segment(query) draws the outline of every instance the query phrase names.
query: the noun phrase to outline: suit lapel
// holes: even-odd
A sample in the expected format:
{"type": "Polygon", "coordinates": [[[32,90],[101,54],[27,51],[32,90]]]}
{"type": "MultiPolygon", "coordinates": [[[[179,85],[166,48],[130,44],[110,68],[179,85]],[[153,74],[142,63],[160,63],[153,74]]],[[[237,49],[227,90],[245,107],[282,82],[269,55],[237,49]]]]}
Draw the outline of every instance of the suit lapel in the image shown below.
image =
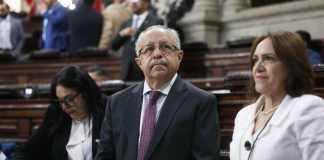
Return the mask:
{"type": "Polygon", "coordinates": [[[137,157],[139,130],[140,122],[140,118],[142,102],[143,83],[139,84],[141,85],[138,85],[132,90],[130,95],[125,100],[126,105],[130,106],[128,107],[127,108],[127,112],[128,114],[126,115],[123,123],[125,124],[124,128],[126,132],[125,132],[127,135],[127,139],[129,139],[129,144],[125,144],[127,145],[133,150],[131,151],[130,152],[130,157],[137,157]]]}
{"type": "MultiPolygon", "coordinates": [[[[65,118],[61,120],[66,121],[67,121],[67,124],[62,126],[64,127],[62,129],[61,132],[60,130],[57,136],[59,137],[55,139],[54,138],[55,143],[60,144],[55,147],[60,147],[56,149],[53,150],[58,151],[56,154],[58,158],[64,160],[68,160],[68,156],[67,152],[65,148],[66,148],[66,144],[68,143],[70,135],[70,133],[72,125],[72,120],[69,118],[65,117],[65,118]],[[59,152],[62,151],[63,149],[63,152],[59,152]]],[[[66,115],[65,115],[63,116],[68,116],[66,115]]]]}
{"type": "Polygon", "coordinates": [[[156,125],[156,129],[154,131],[153,137],[151,141],[150,146],[147,151],[146,156],[144,159],[148,160],[151,155],[163,136],[166,132],[174,117],[177,111],[181,105],[184,101],[187,93],[182,79],[178,77],[172,87],[167,97],[163,106],[158,120],[156,125]]]}
{"type": "Polygon", "coordinates": [[[139,33],[145,29],[146,29],[148,24],[149,24],[151,17],[151,16],[149,13],[146,18],[144,20],[140,27],[138,29],[139,33]]]}
{"type": "Polygon", "coordinates": [[[139,34],[147,28],[148,28],[149,25],[151,20],[151,14],[149,13],[141,25],[137,30],[134,37],[135,37],[134,40],[134,41],[138,38],[139,34]]]}
{"type": "Polygon", "coordinates": [[[92,123],[93,127],[92,132],[92,157],[94,158],[97,151],[97,145],[99,141],[100,131],[100,127],[102,123],[103,115],[104,111],[102,109],[101,113],[100,111],[96,111],[97,113],[93,115],[93,119],[92,123]]]}

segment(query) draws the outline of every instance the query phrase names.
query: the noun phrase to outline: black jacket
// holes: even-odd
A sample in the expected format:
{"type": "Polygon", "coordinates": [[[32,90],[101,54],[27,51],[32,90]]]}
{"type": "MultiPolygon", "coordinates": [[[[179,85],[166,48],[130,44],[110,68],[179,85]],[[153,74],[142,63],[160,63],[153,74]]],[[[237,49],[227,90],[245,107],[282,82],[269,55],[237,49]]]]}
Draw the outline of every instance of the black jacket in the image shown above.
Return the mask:
{"type": "MultiPolygon", "coordinates": [[[[51,103],[48,108],[45,115],[43,122],[37,131],[31,137],[26,144],[18,148],[14,154],[14,159],[19,160],[68,160],[68,155],[66,149],[66,145],[69,139],[72,121],[72,119],[57,105],[51,103]]],[[[92,138],[92,153],[94,157],[97,150],[97,142],[99,138],[99,134],[106,104],[107,100],[107,96],[102,99],[102,105],[92,114],[93,119],[92,138]]]]}
{"type": "Polygon", "coordinates": [[[101,34],[102,33],[103,19],[102,15],[98,13],[90,7],[86,6],[87,5],[83,5],[76,9],[77,10],[72,11],[68,14],[68,18],[70,37],[70,49],[72,52],[83,48],[90,47],[96,47],[98,46],[101,34]]]}

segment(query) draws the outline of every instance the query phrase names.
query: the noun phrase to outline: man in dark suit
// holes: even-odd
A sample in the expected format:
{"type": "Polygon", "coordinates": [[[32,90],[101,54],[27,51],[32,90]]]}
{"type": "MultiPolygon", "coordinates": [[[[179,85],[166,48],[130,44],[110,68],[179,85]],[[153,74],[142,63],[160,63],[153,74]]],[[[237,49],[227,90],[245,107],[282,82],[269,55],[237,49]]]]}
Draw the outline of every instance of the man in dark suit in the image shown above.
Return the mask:
{"type": "Polygon", "coordinates": [[[144,73],[145,79],[143,83],[137,84],[119,92],[113,95],[107,105],[104,121],[102,127],[96,160],[218,160],[219,149],[218,130],[219,127],[216,100],[214,96],[202,90],[183,80],[177,73],[180,64],[183,56],[183,52],[180,48],[180,41],[177,32],[171,29],[160,26],[152,26],[140,34],[136,44],[136,62],[144,73]]]}
{"type": "Polygon", "coordinates": [[[139,81],[143,80],[143,75],[138,67],[135,62],[135,56],[136,58],[135,49],[135,42],[139,34],[144,30],[150,26],[164,23],[163,21],[153,14],[148,11],[148,8],[150,4],[150,0],[129,0],[129,4],[132,9],[133,13],[134,13],[131,19],[122,24],[120,32],[117,35],[111,42],[111,48],[116,51],[123,47],[122,54],[122,68],[121,79],[127,81],[139,81]]]}
{"type": "Polygon", "coordinates": [[[42,44],[42,48],[47,49],[49,49],[66,50],[68,46],[68,29],[67,14],[68,10],[61,5],[57,0],[43,0],[45,1],[41,1],[40,10],[44,18],[43,23],[42,44]]]}
{"type": "Polygon", "coordinates": [[[70,50],[72,51],[76,51],[76,50],[88,47],[94,47],[98,46],[102,30],[103,22],[103,18],[101,14],[96,12],[92,7],[94,0],[82,0],[79,6],[68,14],[68,18],[70,35],[70,50]]]}

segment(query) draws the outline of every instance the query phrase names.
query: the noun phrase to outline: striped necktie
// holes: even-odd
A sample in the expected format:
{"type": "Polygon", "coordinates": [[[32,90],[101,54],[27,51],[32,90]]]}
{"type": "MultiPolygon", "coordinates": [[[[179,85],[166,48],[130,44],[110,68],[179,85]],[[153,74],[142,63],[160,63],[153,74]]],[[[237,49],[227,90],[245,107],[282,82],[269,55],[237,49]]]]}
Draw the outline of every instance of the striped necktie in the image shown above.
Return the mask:
{"type": "Polygon", "coordinates": [[[137,160],[144,160],[145,155],[149,146],[151,139],[153,135],[155,126],[156,108],[156,102],[159,97],[161,92],[157,91],[150,91],[149,94],[149,101],[145,109],[144,114],[144,118],[143,118],[141,134],[138,152],[138,155],[137,160]]]}

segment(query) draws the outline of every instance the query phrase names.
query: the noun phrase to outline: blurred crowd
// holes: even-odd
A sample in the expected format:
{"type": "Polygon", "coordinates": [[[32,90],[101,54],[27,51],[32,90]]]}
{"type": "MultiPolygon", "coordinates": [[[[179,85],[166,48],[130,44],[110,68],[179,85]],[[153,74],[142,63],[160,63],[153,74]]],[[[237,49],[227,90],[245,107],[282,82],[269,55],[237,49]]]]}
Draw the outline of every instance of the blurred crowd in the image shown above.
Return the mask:
{"type": "MultiPolygon", "coordinates": [[[[164,25],[177,30],[180,34],[180,40],[184,37],[180,28],[176,22],[183,17],[193,6],[194,0],[166,0],[162,1],[150,0],[113,0],[109,1],[106,7],[100,7],[97,0],[73,0],[74,7],[68,6],[59,0],[45,0],[37,1],[27,0],[32,7],[36,5],[37,11],[30,9],[30,12],[37,13],[42,16],[42,23],[41,32],[36,40],[41,53],[54,52],[60,53],[65,52],[71,54],[89,49],[93,49],[103,51],[107,51],[107,53],[115,53],[122,57],[122,79],[133,81],[142,80],[143,76],[136,64],[134,60],[135,56],[135,42],[139,34],[147,28],[153,25],[164,25]]],[[[1,1],[1,26],[0,33],[1,50],[8,52],[13,56],[19,58],[21,55],[25,37],[21,17],[11,16],[9,6],[3,1],[1,1]]]]}
{"type": "MultiPolygon", "coordinates": [[[[72,0],[68,1],[56,0],[25,0],[30,7],[28,15],[32,15],[39,14],[42,18],[42,24],[40,33],[34,37],[33,42],[36,42],[41,54],[52,53],[60,53],[64,52],[68,54],[73,55],[80,52],[97,51],[121,56],[122,62],[122,68],[121,79],[131,81],[143,80],[143,76],[135,62],[135,42],[142,31],[153,25],[163,25],[175,29],[179,34],[181,41],[185,38],[181,28],[178,23],[181,18],[192,8],[195,0],[111,0],[107,1],[99,0],[72,0]],[[69,2],[74,5],[68,5],[69,2]]],[[[25,51],[21,49],[31,46],[28,44],[24,44],[26,35],[22,23],[23,18],[18,17],[10,12],[10,7],[2,0],[0,0],[0,53],[9,53],[10,55],[19,59],[25,51]]],[[[303,38],[309,49],[309,58],[312,64],[321,64],[321,58],[319,53],[311,49],[311,35],[306,31],[296,31],[303,38]]]]}

